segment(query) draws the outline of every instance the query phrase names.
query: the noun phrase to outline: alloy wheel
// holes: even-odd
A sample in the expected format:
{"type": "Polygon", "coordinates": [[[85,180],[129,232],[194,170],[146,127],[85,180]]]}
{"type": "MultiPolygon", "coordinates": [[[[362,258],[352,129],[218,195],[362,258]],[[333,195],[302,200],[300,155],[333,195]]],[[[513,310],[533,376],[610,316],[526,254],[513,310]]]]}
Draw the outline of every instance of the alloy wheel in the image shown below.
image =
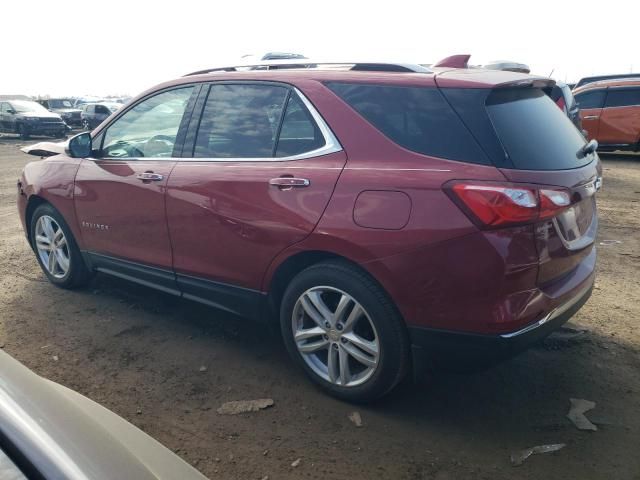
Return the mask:
{"type": "Polygon", "coordinates": [[[69,245],[62,229],[55,219],[47,215],[42,215],[37,221],[35,231],[35,237],[36,249],[40,259],[49,274],[57,278],[63,278],[69,270],[70,262],[69,245]]]}
{"type": "Polygon", "coordinates": [[[374,325],[364,307],[347,293],[329,286],[318,286],[305,291],[295,303],[292,316],[292,328],[295,344],[299,353],[313,372],[326,381],[339,386],[351,387],[363,384],[375,373],[380,359],[380,342],[374,325]]]}

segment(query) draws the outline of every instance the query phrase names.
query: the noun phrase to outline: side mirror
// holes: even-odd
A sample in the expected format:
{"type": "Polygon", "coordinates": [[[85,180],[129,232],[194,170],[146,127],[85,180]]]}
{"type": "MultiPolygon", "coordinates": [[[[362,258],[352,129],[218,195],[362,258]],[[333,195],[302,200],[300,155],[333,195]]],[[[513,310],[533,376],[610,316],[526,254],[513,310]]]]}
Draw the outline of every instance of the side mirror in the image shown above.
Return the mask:
{"type": "Polygon", "coordinates": [[[10,109],[6,110],[8,114],[14,115],[17,112],[13,109],[10,109]]]}
{"type": "Polygon", "coordinates": [[[71,138],[68,143],[68,153],[70,157],[75,158],[85,158],[90,156],[92,151],[92,140],[91,136],[89,132],[83,132],[71,138]]]}

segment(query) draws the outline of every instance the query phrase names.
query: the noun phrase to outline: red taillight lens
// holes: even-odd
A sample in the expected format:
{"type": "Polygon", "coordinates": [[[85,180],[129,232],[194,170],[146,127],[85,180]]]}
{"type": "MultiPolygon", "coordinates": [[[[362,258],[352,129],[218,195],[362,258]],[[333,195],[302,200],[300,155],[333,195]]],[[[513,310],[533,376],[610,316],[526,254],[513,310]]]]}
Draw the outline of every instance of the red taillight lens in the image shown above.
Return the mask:
{"type": "Polygon", "coordinates": [[[461,182],[453,185],[451,189],[466,208],[482,225],[490,227],[497,227],[509,225],[530,223],[555,216],[570,205],[570,197],[567,191],[560,189],[539,189],[527,186],[486,184],[461,182]]]}

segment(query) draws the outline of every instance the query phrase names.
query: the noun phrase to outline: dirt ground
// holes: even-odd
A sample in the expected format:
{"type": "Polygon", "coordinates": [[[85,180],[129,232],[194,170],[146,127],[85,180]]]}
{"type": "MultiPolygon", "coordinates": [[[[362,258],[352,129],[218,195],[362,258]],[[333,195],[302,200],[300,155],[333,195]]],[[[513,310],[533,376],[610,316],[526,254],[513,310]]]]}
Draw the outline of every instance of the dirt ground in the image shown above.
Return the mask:
{"type": "Polygon", "coordinates": [[[598,277],[593,297],[571,322],[571,327],[587,331],[577,335],[565,330],[518,357],[488,371],[470,375],[440,374],[428,385],[403,384],[397,392],[373,405],[356,407],[325,396],[317,390],[289,360],[281,343],[266,327],[99,274],[88,289],[64,292],[46,282],[23,236],[15,206],[16,178],[30,158],[19,151],[21,140],[6,135],[0,139],[0,346],[40,375],[67,386],[108,407],[166,445],[212,479],[296,479],[300,478],[365,479],[640,479],[640,242],[640,157],[604,155],[604,189],[599,195],[600,222],[598,277]],[[598,425],[598,432],[578,431],[566,418],[570,397],[596,401],[597,407],[586,415],[598,425]],[[234,416],[221,416],[215,411],[223,402],[268,397],[276,402],[269,410],[234,416]],[[510,465],[512,451],[549,443],[567,443],[560,452],[530,457],[520,468],[510,465]],[[347,416],[357,409],[364,424],[358,429],[347,416]],[[600,245],[603,240],[618,240],[622,243],[600,245]]]}

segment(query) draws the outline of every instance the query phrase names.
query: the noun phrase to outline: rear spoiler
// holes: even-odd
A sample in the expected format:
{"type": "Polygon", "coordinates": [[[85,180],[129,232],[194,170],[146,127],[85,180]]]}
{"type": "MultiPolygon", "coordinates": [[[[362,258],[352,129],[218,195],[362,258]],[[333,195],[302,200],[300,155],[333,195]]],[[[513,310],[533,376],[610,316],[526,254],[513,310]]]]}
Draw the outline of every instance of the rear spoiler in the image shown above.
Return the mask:
{"type": "Polygon", "coordinates": [[[457,55],[453,55],[445,58],[432,65],[432,67],[438,67],[461,68],[468,68],[468,62],[471,56],[470,54],[459,54],[457,55]]]}

